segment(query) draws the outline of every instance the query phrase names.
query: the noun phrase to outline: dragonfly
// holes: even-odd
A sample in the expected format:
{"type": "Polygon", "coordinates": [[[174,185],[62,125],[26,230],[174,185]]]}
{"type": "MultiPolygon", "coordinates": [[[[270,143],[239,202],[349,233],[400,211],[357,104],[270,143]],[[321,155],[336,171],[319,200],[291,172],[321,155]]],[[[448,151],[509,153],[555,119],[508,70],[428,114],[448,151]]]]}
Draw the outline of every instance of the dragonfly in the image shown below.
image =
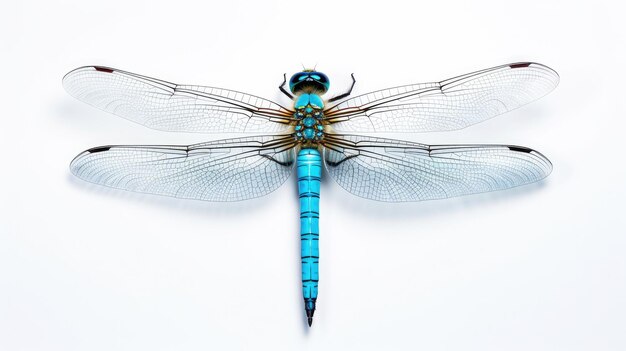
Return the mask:
{"type": "Polygon", "coordinates": [[[84,102],[147,127],[167,132],[242,133],[241,137],[186,145],[110,145],[91,148],[77,155],[70,163],[71,172],[83,180],[105,186],[137,192],[208,201],[238,201],[264,196],[281,186],[296,168],[300,211],[302,289],[307,322],[311,326],[318,296],[319,268],[319,206],[322,169],[343,188],[358,197],[385,202],[400,202],[430,200],[506,189],[539,181],[550,174],[553,165],[543,154],[530,148],[513,145],[465,144],[431,145],[367,135],[378,133],[418,133],[459,130],[520,107],[547,94],[558,85],[559,75],[547,66],[532,62],[518,62],[485,69],[437,82],[403,85],[352,97],[352,90],[356,82],[353,73],[351,86],[343,93],[327,99],[323,97],[331,85],[328,76],[314,69],[305,69],[292,75],[288,82],[286,73],[279,88],[294,104],[287,106],[253,95],[221,88],[177,84],[109,67],[85,65],[70,72],[63,78],[63,85],[69,94],[84,102]]]}

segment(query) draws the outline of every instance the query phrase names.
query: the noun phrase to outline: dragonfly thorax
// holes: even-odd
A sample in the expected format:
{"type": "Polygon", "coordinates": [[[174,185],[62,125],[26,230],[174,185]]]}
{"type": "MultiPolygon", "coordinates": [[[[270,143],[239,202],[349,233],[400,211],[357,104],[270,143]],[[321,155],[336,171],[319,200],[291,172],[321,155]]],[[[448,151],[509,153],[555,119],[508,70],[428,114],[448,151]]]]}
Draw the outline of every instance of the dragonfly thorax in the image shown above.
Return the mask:
{"type": "Polygon", "coordinates": [[[295,139],[301,142],[313,142],[321,140],[324,135],[324,127],[322,122],[324,117],[323,112],[324,104],[322,99],[319,95],[305,93],[297,96],[294,106],[295,111],[294,116],[297,121],[295,128],[295,139]]]}

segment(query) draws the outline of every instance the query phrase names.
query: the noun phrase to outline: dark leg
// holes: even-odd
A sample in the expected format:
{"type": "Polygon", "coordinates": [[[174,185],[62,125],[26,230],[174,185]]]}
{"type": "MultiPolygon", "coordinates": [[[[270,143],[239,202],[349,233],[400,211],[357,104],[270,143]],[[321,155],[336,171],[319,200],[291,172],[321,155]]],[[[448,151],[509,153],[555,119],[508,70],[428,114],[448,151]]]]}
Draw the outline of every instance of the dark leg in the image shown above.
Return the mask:
{"type": "Polygon", "coordinates": [[[344,98],[349,96],[356,82],[353,72],[351,75],[353,81],[351,86],[349,90],[347,92],[329,99],[329,102],[333,102],[344,98]]]}
{"type": "Polygon", "coordinates": [[[291,99],[293,99],[293,95],[290,94],[284,87],[286,83],[286,72],[284,75],[284,79],[282,83],[279,87],[280,91],[291,99]]]}

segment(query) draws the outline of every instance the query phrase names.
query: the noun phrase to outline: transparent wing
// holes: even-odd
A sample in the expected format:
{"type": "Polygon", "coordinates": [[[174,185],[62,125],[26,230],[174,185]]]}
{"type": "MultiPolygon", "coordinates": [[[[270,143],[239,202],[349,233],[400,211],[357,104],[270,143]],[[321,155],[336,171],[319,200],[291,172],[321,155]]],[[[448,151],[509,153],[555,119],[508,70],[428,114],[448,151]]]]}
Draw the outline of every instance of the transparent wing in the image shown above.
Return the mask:
{"type": "Polygon", "coordinates": [[[529,103],[547,94],[558,85],[559,75],[549,67],[536,63],[525,62],[499,66],[471,73],[439,82],[408,85],[378,91],[352,98],[331,107],[324,113],[337,132],[424,132],[457,130],[483,121],[529,103]]]}
{"type": "Polygon", "coordinates": [[[538,152],[524,147],[500,145],[445,145],[433,146],[397,140],[350,135],[330,135],[325,138],[325,147],[324,156],[327,170],[340,186],[355,195],[370,199],[389,202],[418,201],[444,198],[505,189],[531,183],[544,178],[551,172],[552,166],[549,160],[538,152]]]}
{"type": "Polygon", "coordinates": [[[93,106],[151,128],[165,131],[210,133],[221,132],[280,132],[285,131],[292,118],[292,112],[277,104],[262,98],[234,91],[217,88],[176,84],[111,68],[96,66],[86,66],[71,71],[63,79],[63,85],[70,95],[93,106]]]}
{"type": "Polygon", "coordinates": [[[263,196],[275,190],[290,176],[294,165],[293,136],[260,136],[254,137],[222,140],[186,146],[108,146],[93,148],[80,154],[72,161],[70,166],[72,173],[84,180],[105,186],[138,192],[209,201],[237,201],[263,196]]]}

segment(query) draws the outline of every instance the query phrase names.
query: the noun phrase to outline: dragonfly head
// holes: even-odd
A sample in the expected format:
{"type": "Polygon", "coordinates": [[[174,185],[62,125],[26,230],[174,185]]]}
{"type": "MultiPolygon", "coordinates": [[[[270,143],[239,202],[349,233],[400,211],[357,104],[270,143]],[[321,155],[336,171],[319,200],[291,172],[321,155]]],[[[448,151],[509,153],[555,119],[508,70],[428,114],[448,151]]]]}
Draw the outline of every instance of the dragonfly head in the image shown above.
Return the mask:
{"type": "Polygon", "coordinates": [[[313,70],[304,70],[295,74],[290,78],[289,85],[291,92],[295,94],[304,93],[310,93],[323,94],[327,92],[330,84],[327,76],[323,73],[313,70]]]}

